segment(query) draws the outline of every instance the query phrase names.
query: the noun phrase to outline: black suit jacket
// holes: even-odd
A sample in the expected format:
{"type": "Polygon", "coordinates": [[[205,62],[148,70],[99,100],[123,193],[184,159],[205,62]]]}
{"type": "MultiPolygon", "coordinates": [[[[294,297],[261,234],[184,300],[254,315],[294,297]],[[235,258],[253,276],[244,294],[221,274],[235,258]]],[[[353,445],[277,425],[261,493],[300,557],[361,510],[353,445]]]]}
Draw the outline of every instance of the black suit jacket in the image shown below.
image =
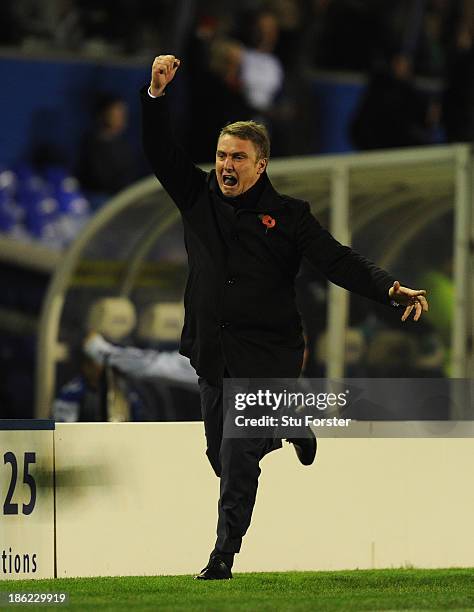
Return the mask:
{"type": "Polygon", "coordinates": [[[301,369],[304,346],[300,316],[295,305],[294,282],[304,255],[331,281],[347,289],[389,305],[388,291],[394,280],[390,275],[333,238],[312,215],[308,203],[276,192],[266,175],[259,179],[266,183],[254,208],[235,207],[222,199],[214,171],[207,173],[195,166],[173,137],[166,96],[152,99],[144,87],[142,91],[143,139],[145,152],[154,172],[181,212],[189,264],[189,274],[184,298],[185,308],[185,322],[181,338],[180,353],[189,357],[198,374],[213,382],[221,379],[225,369],[234,377],[298,377],[301,369]],[[267,229],[263,222],[263,215],[270,215],[275,221],[274,227],[267,229]]]}

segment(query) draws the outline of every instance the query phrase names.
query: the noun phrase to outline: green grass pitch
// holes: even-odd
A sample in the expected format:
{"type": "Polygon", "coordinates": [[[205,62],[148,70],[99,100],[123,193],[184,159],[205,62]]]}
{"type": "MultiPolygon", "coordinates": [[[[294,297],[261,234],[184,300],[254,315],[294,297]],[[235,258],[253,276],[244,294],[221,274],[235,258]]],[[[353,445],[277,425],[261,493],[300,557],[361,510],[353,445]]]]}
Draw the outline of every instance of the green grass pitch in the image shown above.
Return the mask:
{"type": "Polygon", "coordinates": [[[450,610],[474,610],[474,568],[429,570],[412,569],[363,570],[328,572],[301,572],[236,574],[231,581],[195,581],[189,576],[128,577],[106,578],[86,578],[26,581],[0,581],[0,590],[4,598],[6,592],[66,592],[70,595],[67,605],[42,606],[22,605],[1,605],[3,609],[19,609],[26,610],[52,608],[67,611],[75,610],[120,611],[200,611],[205,612],[238,611],[254,612],[267,611],[335,611],[450,610]]]}

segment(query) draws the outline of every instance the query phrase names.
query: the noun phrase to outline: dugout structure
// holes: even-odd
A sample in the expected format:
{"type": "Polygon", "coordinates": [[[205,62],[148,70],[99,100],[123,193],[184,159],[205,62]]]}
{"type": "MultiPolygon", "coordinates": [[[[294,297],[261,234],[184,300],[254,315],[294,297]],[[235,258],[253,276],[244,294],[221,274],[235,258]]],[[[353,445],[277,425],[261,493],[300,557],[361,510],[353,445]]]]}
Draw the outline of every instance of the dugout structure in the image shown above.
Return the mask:
{"type": "MultiPolygon", "coordinates": [[[[450,333],[450,375],[455,378],[470,377],[474,369],[473,338],[474,334],[473,281],[474,208],[473,181],[474,158],[469,145],[451,145],[348,155],[291,158],[271,160],[268,173],[277,190],[309,201],[315,214],[342,243],[350,244],[395,274],[409,276],[413,264],[436,265],[431,255],[444,249],[452,255],[453,268],[454,300],[450,333]],[[444,230],[427,251],[426,232],[436,220],[443,222],[444,230]]],[[[149,302],[181,299],[186,275],[186,255],[182,244],[179,214],[155,177],[149,177],[135,184],[112,199],[98,212],[55,266],[43,305],[38,335],[38,360],[36,384],[36,417],[48,417],[57,381],[57,367],[66,356],[68,345],[77,340],[88,307],[96,298],[111,295],[130,297],[139,310],[149,302]]],[[[351,296],[346,292],[330,284],[327,302],[327,321],[328,343],[326,376],[336,378],[345,374],[345,342],[351,296]]],[[[450,418],[463,418],[457,414],[450,418]]]]}

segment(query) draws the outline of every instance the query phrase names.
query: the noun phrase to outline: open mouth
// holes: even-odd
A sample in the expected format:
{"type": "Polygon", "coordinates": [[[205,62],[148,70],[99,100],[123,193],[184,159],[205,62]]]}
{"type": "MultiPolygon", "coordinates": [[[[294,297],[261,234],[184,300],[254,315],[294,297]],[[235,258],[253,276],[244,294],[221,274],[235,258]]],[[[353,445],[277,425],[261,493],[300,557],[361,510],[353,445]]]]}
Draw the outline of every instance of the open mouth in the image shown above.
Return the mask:
{"type": "Polygon", "coordinates": [[[223,182],[225,186],[227,186],[231,187],[236,185],[237,184],[237,180],[234,176],[230,175],[223,175],[223,182]]]}

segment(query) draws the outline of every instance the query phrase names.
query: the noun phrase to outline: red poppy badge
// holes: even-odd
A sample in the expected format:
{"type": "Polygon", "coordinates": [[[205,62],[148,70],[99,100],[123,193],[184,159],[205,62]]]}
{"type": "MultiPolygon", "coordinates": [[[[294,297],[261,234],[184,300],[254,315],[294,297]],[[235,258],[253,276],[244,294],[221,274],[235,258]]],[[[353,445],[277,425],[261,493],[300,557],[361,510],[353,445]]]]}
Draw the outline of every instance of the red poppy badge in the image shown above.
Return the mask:
{"type": "Polygon", "coordinates": [[[259,215],[259,217],[264,225],[265,225],[266,229],[265,233],[268,233],[268,230],[274,228],[276,224],[276,220],[266,213],[265,215],[259,215]]]}

